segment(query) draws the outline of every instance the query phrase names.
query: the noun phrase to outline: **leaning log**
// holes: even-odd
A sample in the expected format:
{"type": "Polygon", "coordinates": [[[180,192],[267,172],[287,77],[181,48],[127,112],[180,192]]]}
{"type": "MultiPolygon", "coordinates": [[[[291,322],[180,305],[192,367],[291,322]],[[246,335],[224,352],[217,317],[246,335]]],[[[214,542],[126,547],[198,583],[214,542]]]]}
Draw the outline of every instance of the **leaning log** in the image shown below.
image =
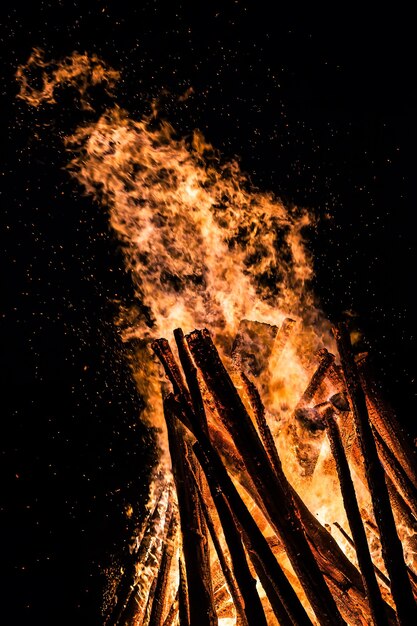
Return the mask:
{"type": "Polygon", "coordinates": [[[126,592],[120,595],[106,625],[122,626],[132,620],[136,616],[141,622],[145,613],[151,586],[156,575],[156,569],[162,555],[162,542],[167,531],[172,511],[169,493],[166,508],[162,504],[162,494],[160,494],[143,535],[138,549],[136,553],[136,563],[141,566],[136,565],[133,578],[126,592]],[[165,514],[164,529],[162,540],[160,536],[160,526],[165,514]],[[149,572],[146,577],[141,575],[144,570],[149,572]]]}
{"type": "MultiPolygon", "coordinates": [[[[334,525],[345,539],[352,549],[356,550],[354,541],[353,540],[338,522],[334,522],[334,525]]],[[[388,577],[374,564],[373,565],[374,571],[377,576],[383,583],[387,589],[390,589],[390,582],[388,577]]]]}
{"type": "MultiPolygon", "coordinates": [[[[242,626],[248,626],[259,623],[262,624],[264,618],[262,605],[256,590],[256,586],[249,569],[236,527],[233,525],[234,534],[231,541],[230,535],[226,541],[229,548],[229,554],[233,554],[232,561],[233,569],[230,568],[225,554],[222,547],[210,512],[202,493],[196,477],[194,476],[195,487],[199,496],[200,503],[220,565],[225,580],[231,597],[232,597],[238,618],[242,626]],[[238,552],[236,556],[236,543],[238,547],[238,552]],[[237,580],[239,578],[241,582],[239,587],[237,580]]],[[[228,520],[224,519],[224,515],[219,519],[226,539],[227,529],[225,529],[228,520]]],[[[229,521],[233,522],[232,517],[229,521]]]]}
{"type": "Polygon", "coordinates": [[[375,626],[388,626],[388,621],[383,601],[376,577],[368,544],[348,463],[343,447],[339,429],[334,415],[333,408],[326,408],[322,414],[327,427],[327,433],[333,456],[335,460],[345,510],[352,534],[357,557],[365,588],[367,592],[373,622],[375,626]]]}
{"type": "Polygon", "coordinates": [[[342,364],[343,371],[355,421],[356,429],[363,457],[365,470],[374,510],[375,517],[380,533],[382,552],[391,583],[391,589],[400,626],[411,626],[417,624],[417,608],[408,576],[401,543],[398,536],[390,503],[384,472],[379,460],[369,420],[365,396],[361,386],[359,374],[351,351],[349,334],[345,325],[340,325],[334,332],[342,364]]]}
{"type": "Polygon", "coordinates": [[[183,436],[180,426],[166,416],[170,452],[179,506],[183,548],[185,563],[189,603],[190,623],[208,626],[216,626],[217,620],[214,604],[210,572],[210,562],[207,550],[208,542],[196,491],[185,460],[190,454],[189,447],[183,436]]]}
{"type": "MultiPolygon", "coordinates": [[[[288,485],[298,509],[303,526],[315,557],[328,583],[336,592],[335,596],[344,613],[349,614],[359,609],[365,616],[368,612],[368,606],[365,593],[359,573],[340,548],[329,532],[322,526],[317,518],[312,514],[292,487],[288,485]],[[346,595],[346,588],[350,590],[346,595]]],[[[264,447],[277,474],[284,481],[281,464],[273,437],[266,420],[264,407],[259,393],[256,386],[245,374],[241,375],[264,447]]],[[[237,467],[234,462],[235,456],[228,452],[227,456],[230,468],[242,483],[242,461],[241,456],[237,467]]],[[[252,481],[245,481],[247,490],[255,500],[268,520],[268,514],[253,485],[252,481]]],[[[391,624],[395,619],[390,606],[384,603],[385,611],[389,616],[391,624]]]]}
{"type": "Polygon", "coordinates": [[[373,430],[379,457],[384,469],[394,485],[412,512],[417,522],[417,490],[400,463],[376,428],[375,429],[373,430]]]}
{"type": "Polygon", "coordinates": [[[160,567],[157,580],[152,608],[149,620],[149,626],[163,626],[163,615],[167,603],[168,585],[171,567],[175,546],[175,540],[178,524],[175,510],[172,515],[166,539],[160,567]]]}
{"type": "Polygon", "coordinates": [[[373,374],[367,353],[363,353],[356,358],[357,365],[361,382],[367,398],[368,410],[371,423],[376,428],[383,439],[404,469],[416,489],[417,487],[417,464],[416,453],[411,446],[402,429],[394,413],[382,396],[380,388],[373,374]]]}
{"type": "Polygon", "coordinates": [[[186,570],[184,561],[184,557],[181,551],[180,552],[178,563],[179,569],[178,605],[179,621],[180,626],[191,626],[190,619],[189,592],[188,594],[187,579],[186,570]]]}

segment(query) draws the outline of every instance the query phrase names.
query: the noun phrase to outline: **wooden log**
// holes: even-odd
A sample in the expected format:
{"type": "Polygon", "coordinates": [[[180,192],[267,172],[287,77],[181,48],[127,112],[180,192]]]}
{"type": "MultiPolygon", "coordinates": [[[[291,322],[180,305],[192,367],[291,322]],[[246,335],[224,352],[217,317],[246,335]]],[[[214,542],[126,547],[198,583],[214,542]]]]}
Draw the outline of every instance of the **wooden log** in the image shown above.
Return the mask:
{"type": "Polygon", "coordinates": [[[251,548],[251,542],[248,538],[245,543],[255,570],[269,601],[273,612],[278,621],[280,626],[294,626],[294,624],[299,623],[293,621],[283,605],[280,597],[276,590],[275,586],[271,579],[270,575],[266,572],[262,561],[257,552],[251,548]]]}
{"type": "MultiPolygon", "coordinates": [[[[174,337],[176,341],[179,356],[182,368],[184,372],[191,399],[192,406],[201,427],[206,434],[208,434],[208,430],[207,419],[202,396],[198,380],[197,368],[194,363],[182,329],[179,328],[174,330],[174,337]]],[[[187,395],[185,394],[185,399],[187,399],[187,395]]]]}
{"type": "Polygon", "coordinates": [[[410,444],[401,427],[393,411],[387,402],[382,396],[381,389],[377,382],[372,370],[367,353],[363,353],[356,358],[360,378],[367,400],[369,417],[372,424],[376,429],[397,460],[401,465],[416,489],[417,489],[417,462],[416,453],[410,444]]]}
{"type": "Polygon", "coordinates": [[[186,570],[184,560],[184,554],[180,551],[178,566],[179,566],[179,586],[178,590],[179,616],[179,622],[180,626],[191,626],[190,619],[190,614],[189,595],[188,591],[186,570]]]}
{"type": "Polygon", "coordinates": [[[408,506],[417,522],[417,490],[400,463],[376,428],[373,431],[376,443],[379,458],[386,472],[408,506]]]}
{"type": "Polygon", "coordinates": [[[136,564],[142,561],[148,547],[147,543],[144,539],[145,535],[149,533],[152,534],[152,527],[160,513],[158,508],[162,494],[162,487],[156,498],[154,507],[146,515],[137,534],[137,546],[129,556],[124,567],[124,571],[115,593],[115,601],[111,608],[104,622],[104,626],[115,626],[126,607],[136,582],[136,564]]]}
{"type": "Polygon", "coordinates": [[[293,567],[320,623],[332,625],[345,623],[317,565],[306,538],[290,492],[277,477],[271,465],[253,424],[220,358],[208,332],[204,330],[191,332],[187,339],[193,356],[203,375],[207,386],[215,399],[224,424],[229,431],[237,448],[244,459],[249,473],[252,478],[278,533],[282,539],[293,567]]]}
{"type": "MultiPolygon", "coordinates": [[[[262,572],[256,571],[262,582],[262,578],[268,578],[271,583],[268,588],[273,590],[273,596],[267,596],[275,613],[283,625],[288,623],[288,615],[296,626],[311,626],[311,622],[306,613],[298,597],[289,583],[271,550],[267,541],[259,529],[228,474],[218,454],[214,449],[208,439],[197,425],[194,431],[198,441],[193,445],[193,449],[204,472],[224,529],[228,529],[229,525],[223,513],[218,511],[223,509],[224,497],[233,514],[231,521],[235,517],[242,531],[245,544],[250,554],[256,553],[259,557],[257,563],[262,563],[262,572]]],[[[185,424],[188,420],[185,407],[172,396],[164,401],[171,406],[171,415],[175,416],[185,424]]]]}
{"type": "Polygon", "coordinates": [[[164,368],[165,372],[171,383],[176,394],[186,394],[188,391],[186,387],[185,379],[183,374],[178,366],[167,339],[161,338],[152,342],[151,347],[152,349],[158,357],[164,368]]]}
{"type": "MultiPolygon", "coordinates": [[[[310,512],[290,485],[289,487],[292,491],[294,500],[298,505],[298,509],[308,538],[312,545],[316,559],[319,563],[328,583],[332,581],[333,587],[339,588],[338,597],[346,597],[345,590],[347,586],[358,585],[357,597],[357,606],[363,606],[364,602],[359,602],[359,596],[363,594],[358,584],[357,571],[341,550],[333,538],[314,516],[310,512]],[[322,559],[325,554],[332,554],[334,558],[322,559]],[[340,574],[337,578],[333,575],[335,570],[340,574]],[[339,577],[343,571],[343,578],[339,577]]],[[[272,464],[278,475],[282,473],[281,463],[273,437],[265,418],[265,410],[259,393],[254,383],[244,376],[248,394],[262,440],[270,458],[272,464]]],[[[345,600],[343,607],[345,612],[348,607],[345,600]]]]}
{"type": "MultiPolygon", "coordinates": [[[[209,480],[206,472],[207,483],[220,520],[225,538],[231,557],[237,583],[244,602],[245,617],[251,626],[267,626],[263,608],[256,587],[256,582],[253,578],[247,563],[245,551],[242,544],[242,539],[232,514],[221,490],[213,480],[209,480]]],[[[275,613],[283,626],[288,623],[288,617],[280,599],[274,590],[272,596],[267,595],[275,613]]],[[[166,412],[168,416],[170,407],[175,415],[180,416],[185,423],[187,422],[186,405],[172,402],[173,398],[166,398],[167,407],[166,412]]],[[[195,431],[204,443],[207,449],[211,450],[210,442],[196,420],[195,425],[195,431]]],[[[289,594],[289,604],[295,599],[289,594]]],[[[237,493],[236,489],[233,493],[237,493]]]]}
{"type": "MultiPolygon", "coordinates": [[[[397,513],[413,536],[417,537],[417,521],[413,513],[408,505],[405,501],[388,475],[386,477],[386,481],[391,502],[393,510],[397,513]]],[[[417,543],[414,551],[417,553],[417,543]]]]}
{"type": "MultiPolygon", "coordinates": [[[[149,626],[149,621],[156,597],[155,592],[156,594],[156,589],[158,580],[158,576],[154,576],[149,592],[144,613],[141,622],[140,622],[142,626],[149,626]]],[[[125,626],[129,626],[129,624],[134,623],[139,623],[139,619],[135,614],[132,620],[130,619],[125,622],[125,626]]]]}
{"type": "MultiPolygon", "coordinates": [[[[338,603],[346,615],[351,615],[358,611],[362,611],[365,616],[368,609],[364,591],[359,573],[339,547],[337,543],[304,504],[294,490],[292,490],[305,529],[316,558],[326,577],[328,583],[335,592],[338,603]]],[[[230,449],[230,444],[226,444],[227,453],[223,449],[226,445],[223,437],[218,442],[215,436],[215,444],[220,446],[219,450],[226,455],[228,466],[239,481],[252,496],[266,516],[269,519],[257,492],[244,467],[243,460],[234,447],[230,449]]],[[[210,436],[213,437],[213,429],[210,436]]]]}
{"type": "MultiPolygon", "coordinates": [[[[357,570],[347,558],[331,535],[309,511],[293,488],[289,485],[296,503],[308,538],[321,569],[325,575],[326,581],[338,590],[337,596],[339,603],[343,600],[343,610],[348,613],[360,608],[366,613],[367,609],[367,602],[357,570]],[[355,590],[355,597],[353,602],[348,603],[346,593],[348,587],[355,590]]],[[[265,417],[265,410],[256,385],[243,374],[241,379],[245,382],[245,387],[264,446],[277,473],[282,475],[281,464],[276,447],[265,417]]],[[[391,607],[384,602],[385,611],[388,615],[391,623],[395,620],[391,607]]],[[[256,498],[256,494],[250,489],[252,496],[256,498]]],[[[262,510],[262,503],[258,500],[258,504],[262,510]]],[[[325,407],[330,406],[327,401],[325,407]]],[[[239,466],[239,477],[241,471],[239,466]]]]}
{"type": "Polygon", "coordinates": [[[175,543],[175,538],[178,528],[178,522],[176,513],[174,512],[171,519],[162,557],[155,590],[155,595],[149,620],[149,626],[162,626],[163,616],[167,601],[168,584],[172,561],[174,553],[175,543]]]}
{"type": "MultiPolygon", "coordinates": [[[[414,596],[417,600],[417,576],[412,569],[407,564],[407,570],[414,596]]],[[[380,543],[380,537],[379,533],[378,528],[374,523],[369,520],[365,520],[365,524],[379,541],[380,543]]]]}
{"type": "Polygon", "coordinates": [[[146,573],[145,576],[139,575],[126,606],[117,623],[118,626],[126,626],[132,623],[146,623],[149,616],[152,605],[154,591],[156,584],[158,569],[162,556],[163,548],[166,538],[173,510],[173,504],[169,490],[168,502],[165,514],[164,524],[162,530],[160,524],[155,525],[150,536],[150,542],[148,547],[145,551],[142,559],[138,561],[139,565],[139,569],[146,573]]]}
{"type": "Polygon", "coordinates": [[[339,430],[332,408],[326,408],[323,413],[323,418],[326,423],[328,437],[335,462],[345,509],[347,517],[352,534],[357,557],[365,588],[367,593],[373,622],[375,626],[388,626],[388,621],[383,601],[376,577],[368,544],[348,463],[343,447],[339,430]]]}
{"type": "MultiPolygon", "coordinates": [[[[331,535],[309,511],[293,488],[289,485],[298,508],[303,525],[314,552],[315,557],[328,582],[337,592],[336,596],[345,613],[352,613],[357,609],[367,612],[367,602],[364,589],[362,587],[359,573],[339,547],[337,543],[331,535]],[[346,588],[356,591],[353,601],[347,602],[346,588]]],[[[273,466],[278,474],[282,473],[281,464],[276,447],[265,417],[265,409],[255,384],[247,376],[242,375],[246,390],[264,446],[267,451],[273,466]]],[[[389,616],[391,624],[395,620],[391,607],[384,602],[385,611],[389,616]]],[[[261,509],[268,515],[253,490],[248,490],[257,501],[261,509]]],[[[239,469],[236,475],[241,477],[241,468],[239,464],[239,469]]],[[[326,408],[330,403],[325,403],[326,408]]]]}
{"type": "MultiPolygon", "coordinates": [[[[269,601],[276,617],[283,626],[294,624],[303,624],[311,626],[311,622],[274,556],[267,542],[227,474],[222,464],[215,464],[213,469],[213,458],[211,454],[206,455],[207,449],[199,443],[194,444],[194,450],[199,461],[210,478],[209,483],[217,493],[223,492],[242,530],[244,542],[249,553],[257,574],[266,592],[269,601]],[[218,485],[213,477],[220,475],[218,485]]],[[[217,497],[214,492],[216,507],[222,502],[222,497],[217,497]]],[[[228,529],[228,524],[222,527],[228,529]]],[[[221,513],[223,520],[225,515],[221,513]]]]}
{"type": "Polygon", "coordinates": [[[312,376],[298,404],[300,406],[304,406],[310,403],[313,399],[316,393],[326,376],[329,369],[334,362],[335,356],[325,349],[321,349],[318,353],[320,359],[319,363],[312,376]]]}
{"type": "Polygon", "coordinates": [[[207,551],[208,544],[205,527],[202,523],[202,518],[197,495],[192,478],[185,460],[190,454],[189,448],[178,425],[166,415],[169,445],[179,506],[183,548],[186,571],[189,606],[190,623],[208,626],[214,626],[218,623],[214,605],[210,571],[210,562],[207,551]]]}
{"type": "Polygon", "coordinates": [[[291,433],[297,458],[303,472],[303,476],[309,477],[313,475],[319,455],[320,447],[320,443],[324,437],[324,431],[320,426],[323,420],[319,419],[319,426],[314,418],[316,412],[308,406],[317,395],[323,384],[326,379],[326,374],[333,363],[335,358],[333,354],[324,349],[318,351],[319,362],[314,372],[311,377],[307,386],[295,408],[293,413],[294,421],[291,433]]]}
{"type": "MultiPolygon", "coordinates": [[[[386,479],[387,485],[391,503],[393,510],[408,530],[407,542],[414,556],[417,554],[417,522],[411,510],[398,491],[387,474],[386,479]]],[[[417,560],[415,557],[413,560],[413,568],[416,568],[417,560]]]]}
{"type": "Polygon", "coordinates": [[[173,602],[163,623],[163,626],[173,626],[173,624],[176,618],[179,611],[179,590],[177,590],[176,595],[173,602]]]}
{"type": "Polygon", "coordinates": [[[279,329],[275,342],[273,349],[275,353],[279,355],[283,350],[285,346],[295,327],[296,321],[292,319],[287,317],[283,321],[279,329]]]}
{"type": "Polygon", "coordinates": [[[415,602],[407,572],[402,546],[397,533],[391,507],[383,469],[379,460],[369,421],[365,395],[361,386],[359,374],[350,347],[350,340],[346,326],[340,325],[334,332],[340,354],[344,376],[352,407],[358,437],[364,461],[365,471],[372,500],[374,511],[380,534],[383,558],[390,578],[392,594],[397,612],[398,621],[400,626],[411,626],[417,624],[417,606],[415,602]]]}
{"type": "Polygon", "coordinates": [[[273,344],[278,332],[278,326],[245,319],[240,322],[237,334],[232,347],[231,356],[241,370],[254,376],[259,376],[266,367],[273,348],[273,344]]]}
{"type": "Polygon", "coordinates": [[[265,416],[265,409],[258,390],[255,384],[242,372],[241,375],[250,404],[254,414],[257,427],[264,447],[266,451],[272,466],[280,465],[280,462],[274,440],[265,416]]]}
{"type": "MultiPolygon", "coordinates": [[[[388,577],[373,563],[373,566],[375,573],[378,577],[384,584],[387,589],[390,589],[390,582],[388,577]]],[[[334,522],[334,525],[339,531],[353,549],[355,550],[355,544],[353,540],[338,522],[334,522]]]]}
{"type": "MultiPolygon", "coordinates": [[[[205,519],[229,592],[234,604],[238,618],[243,626],[250,626],[253,617],[253,625],[258,623],[258,616],[255,611],[259,611],[262,624],[263,614],[262,604],[256,591],[256,586],[248,568],[245,555],[242,547],[241,559],[237,559],[235,553],[232,562],[234,569],[238,578],[243,579],[241,566],[247,572],[246,576],[249,582],[248,587],[248,593],[246,593],[246,587],[242,584],[244,593],[241,592],[232,569],[230,568],[218,537],[214,523],[208,507],[205,501],[196,477],[193,472],[196,489],[199,496],[201,509],[202,509],[205,519]],[[248,606],[248,616],[245,612],[245,606],[248,606]]],[[[241,547],[237,534],[235,534],[231,543],[231,551],[234,551],[234,546],[237,541],[241,547]]],[[[222,523],[223,533],[224,527],[222,523]]]]}

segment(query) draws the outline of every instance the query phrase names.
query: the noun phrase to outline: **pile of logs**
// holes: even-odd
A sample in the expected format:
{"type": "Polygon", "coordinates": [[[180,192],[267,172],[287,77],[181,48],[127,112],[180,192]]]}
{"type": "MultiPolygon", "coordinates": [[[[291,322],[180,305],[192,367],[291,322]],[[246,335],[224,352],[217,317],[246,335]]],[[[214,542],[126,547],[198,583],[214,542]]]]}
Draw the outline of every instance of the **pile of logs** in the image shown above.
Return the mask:
{"type": "Polygon", "coordinates": [[[417,528],[417,473],[414,454],[395,419],[382,402],[365,357],[354,358],[347,329],[341,324],[334,332],[341,364],[325,349],[320,349],[316,368],[293,413],[294,427],[301,442],[299,462],[306,472],[313,472],[317,458],[308,452],[308,441],[329,439],[349,528],[334,523],[335,530],[351,548],[354,557],[350,559],[330,532],[309,509],[286,477],[257,383],[274,343],[283,347],[295,324],[286,319],[280,328],[244,320],[231,352],[232,371],[226,368],[207,330],[196,330],[185,336],[180,329],[174,331],[175,353],[166,339],[156,340],[152,346],[172,387],[163,399],[173,474],[173,489],[166,483],[148,516],[115,595],[105,626],[172,626],[207,626],[236,624],[240,626],[340,625],[411,626],[417,625],[417,578],[412,563],[406,563],[399,533],[399,519],[412,537],[417,528]],[[357,495],[358,480],[370,496],[373,512],[362,511],[357,495]],[[381,561],[377,566],[374,548],[370,549],[370,536],[381,552],[381,561]]]}

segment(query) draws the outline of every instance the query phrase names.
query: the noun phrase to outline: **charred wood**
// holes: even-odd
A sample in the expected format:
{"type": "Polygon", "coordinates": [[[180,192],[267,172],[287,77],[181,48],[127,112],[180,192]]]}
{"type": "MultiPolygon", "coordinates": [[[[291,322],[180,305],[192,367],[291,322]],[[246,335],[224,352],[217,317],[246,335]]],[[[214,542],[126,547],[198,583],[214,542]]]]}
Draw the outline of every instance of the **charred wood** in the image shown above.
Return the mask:
{"type": "MultiPolygon", "coordinates": [[[[262,624],[263,614],[262,606],[258,595],[256,591],[256,586],[249,569],[247,565],[246,559],[237,529],[234,524],[232,516],[223,516],[220,519],[225,537],[227,525],[229,521],[233,535],[228,534],[229,541],[225,540],[229,547],[229,553],[233,555],[232,561],[233,567],[233,571],[229,566],[218,536],[209,510],[206,504],[196,477],[194,476],[196,488],[200,501],[200,505],[204,514],[206,522],[230,594],[233,600],[235,606],[236,612],[242,626],[250,626],[252,618],[254,624],[262,624]],[[257,611],[259,611],[261,619],[259,623],[257,611]],[[237,583],[237,577],[241,582],[239,587],[237,583]],[[239,588],[243,586],[243,593],[239,588]],[[244,613],[246,608],[248,614],[244,613]],[[237,574],[232,574],[234,570],[237,574]]],[[[222,507],[217,508],[218,512],[222,507]]]]}
{"type": "Polygon", "coordinates": [[[374,626],[389,625],[382,597],[376,578],[372,560],[366,536],[347,459],[343,447],[338,426],[332,408],[327,408],[323,415],[327,428],[327,434],[335,461],[345,509],[352,535],[359,565],[368,598],[374,626]]]}
{"type": "Polygon", "coordinates": [[[178,560],[179,570],[179,579],[178,598],[178,602],[179,622],[180,626],[191,626],[190,619],[189,592],[188,594],[187,578],[186,571],[183,554],[180,551],[179,562],[178,560]]]}
{"type": "Polygon", "coordinates": [[[340,325],[335,331],[335,335],[342,364],[343,371],[353,411],[356,429],[363,458],[365,470],[374,510],[375,517],[380,533],[382,552],[391,583],[391,589],[400,626],[411,626],[417,622],[417,608],[408,576],[401,543],[398,536],[391,507],[383,469],[379,460],[369,420],[365,396],[361,384],[358,370],[351,351],[348,331],[344,325],[340,325]]]}
{"type": "Polygon", "coordinates": [[[177,532],[177,516],[173,512],[165,544],[155,590],[155,595],[149,620],[149,626],[162,626],[163,615],[167,601],[167,597],[169,577],[175,546],[175,536],[177,532]]]}
{"type": "Polygon", "coordinates": [[[361,382],[368,401],[368,408],[370,420],[405,471],[415,488],[417,488],[417,465],[416,454],[405,435],[394,413],[382,396],[381,392],[371,368],[367,354],[363,353],[356,358],[357,365],[361,382]]]}
{"type": "MultiPolygon", "coordinates": [[[[166,415],[169,443],[179,507],[184,556],[185,562],[189,603],[190,623],[211,626],[218,624],[213,599],[213,595],[210,572],[210,562],[208,552],[208,543],[205,525],[202,518],[198,497],[186,461],[191,453],[189,446],[184,439],[181,426],[166,415]]],[[[167,410],[165,403],[163,408],[167,410]]]]}
{"type": "Polygon", "coordinates": [[[271,353],[275,338],[278,332],[278,327],[273,325],[244,319],[240,323],[236,337],[232,347],[231,356],[240,369],[245,372],[257,377],[266,367],[271,353]]]}
{"type": "MultiPolygon", "coordinates": [[[[334,525],[339,531],[353,549],[356,549],[355,544],[353,540],[338,522],[334,522],[334,525]]],[[[373,563],[374,570],[379,579],[381,580],[388,589],[390,589],[390,582],[388,577],[373,563]]]]}

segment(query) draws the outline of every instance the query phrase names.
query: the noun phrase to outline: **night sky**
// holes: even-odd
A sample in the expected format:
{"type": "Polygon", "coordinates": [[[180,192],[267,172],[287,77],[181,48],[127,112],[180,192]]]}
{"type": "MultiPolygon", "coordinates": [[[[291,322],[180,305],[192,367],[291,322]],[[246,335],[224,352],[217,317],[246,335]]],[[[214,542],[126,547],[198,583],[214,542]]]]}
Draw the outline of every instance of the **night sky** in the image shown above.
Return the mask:
{"type": "MultiPolygon", "coordinates": [[[[146,499],[147,469],[152,458],[153,437],[138,421],[141,404],[130,376],[126,353],[113,323],[119,304],[132,302],[133,291],[105,212],[82,193],[65,169],[68,159],[61,139],[87,117],[73,93],[62,90],[56,106],[34,110],[15,98],[18,88],[13,75],[35,47],[44,48],[46,57],[58,59],[75,51],[95,53],[123,74],[116,100],[136,118],[149,111],[152,99],[159,98],[161,114],[184,136],[197,127],[227,157],[239,156],[242,168],[261,190],[273,190],[284,202],[310,208],[319,222],[308,244],[315,260],[314,288],[327,315],[334,321],[348,316],[365,335],[361,348],[370,350],[386,392],[409,436],[416,437],[417,388],[415,271],[417,258],[415,160],[417,133],[413,19],[398,6],[366,18],[349,4],[321,14],[295,7],[292,15],[278,9],[279,20],[266,2],[133,2],[95,0],[74,2],[3,3],[1,11],[1,301],[1,373],[3,406],[1,527],[2,581],[1,624],[99,624],[107,567],[124,560],[127,541],[146,499]],[[125,514],[128,503],[134,507],[132,519],[125,514]],[[191,87],[187,100],[180,97],[191,87]]],[[[107,99],[98,92],[96,107],[104,109],[107,99]]]]}

